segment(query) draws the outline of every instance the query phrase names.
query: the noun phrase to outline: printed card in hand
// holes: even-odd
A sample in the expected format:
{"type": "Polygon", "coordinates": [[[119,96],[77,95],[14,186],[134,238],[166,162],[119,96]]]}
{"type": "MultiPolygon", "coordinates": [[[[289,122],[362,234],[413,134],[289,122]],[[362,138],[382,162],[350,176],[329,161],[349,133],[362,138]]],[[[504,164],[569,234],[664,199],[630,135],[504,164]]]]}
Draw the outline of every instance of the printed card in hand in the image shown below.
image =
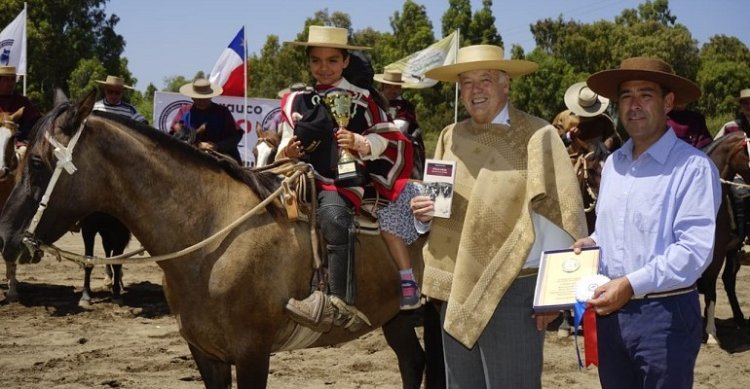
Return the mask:
{"type": "Polygon", "coordinates": [[[451,212],[456,169],[456,165],[455,161],[428,159],[425,162],[425,167],[423,179],[423,185],[434,202],[434,217],[448,218],[451,216],[451,212]]]}

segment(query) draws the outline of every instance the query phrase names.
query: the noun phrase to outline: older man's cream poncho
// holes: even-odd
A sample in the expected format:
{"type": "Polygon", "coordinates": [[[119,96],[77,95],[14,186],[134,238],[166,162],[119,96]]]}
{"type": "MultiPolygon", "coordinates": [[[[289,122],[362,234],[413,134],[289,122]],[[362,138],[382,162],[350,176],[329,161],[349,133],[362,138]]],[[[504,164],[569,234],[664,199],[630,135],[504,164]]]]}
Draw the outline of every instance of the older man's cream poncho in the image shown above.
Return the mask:
{"type": "Polygon", "coordinates": [[[451,219],[434,218],[428,242],[424,250],[425,268],[423,294],[448,302],[444,330],[467,347],[473,347],[502,297],[520,272],[535,239],[531,216],[532,210],[546,218],[576,239],[587,235],[580,191],[567,152],[554,127],[540,119],[509,107],[510,127],[496,124],[478,125],[469,119],[445,128],[440,135],[435,154],[435,158],[458,161],[451,219]]]}

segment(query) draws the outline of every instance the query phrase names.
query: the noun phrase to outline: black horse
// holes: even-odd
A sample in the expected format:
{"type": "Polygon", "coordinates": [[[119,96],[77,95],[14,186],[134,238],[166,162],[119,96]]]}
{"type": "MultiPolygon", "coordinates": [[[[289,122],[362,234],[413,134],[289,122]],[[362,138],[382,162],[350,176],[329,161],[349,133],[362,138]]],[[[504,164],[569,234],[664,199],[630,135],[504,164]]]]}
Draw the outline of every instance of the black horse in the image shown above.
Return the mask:
{"type": "MultiPolygon", "coordinates": [[[[97,233],[101,236],[105,256],[109,257],[122,254],[131,237],[130,230],[117,219],[109,215],[99,212],[94,212],[79,222],[84,243],[85,256],[93,256],[94,252],[95,237],[97,233]]],[[[122,278],[122,265],[106,265],[107,273],[111,280],[112,302],[119,305],[122,304],[122,300],[121,293],[123,289],[122,278]]],[[[90,282],[93,266],[86,266],[82,296],[79,302],[79,306],[88,307],[91,302],[91,291],[90,282]]]]}

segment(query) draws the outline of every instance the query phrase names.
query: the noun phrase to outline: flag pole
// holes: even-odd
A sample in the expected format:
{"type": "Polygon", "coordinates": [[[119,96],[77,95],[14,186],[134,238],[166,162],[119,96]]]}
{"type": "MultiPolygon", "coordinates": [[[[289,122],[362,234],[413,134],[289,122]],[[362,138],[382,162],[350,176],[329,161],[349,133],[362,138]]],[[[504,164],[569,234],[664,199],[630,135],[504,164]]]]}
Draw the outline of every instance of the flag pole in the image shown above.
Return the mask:
{"type": "Polygon", "coordinates": [[[22,44],[23,48],[23,57],[26,61],[25,66],[23,77],[23,95],[26,96],[27,94],[27,84],[28,68],[27,45],[27,29],[28,11],[27,4],[28,3],[24,2],[24,31],[22,44]]]}
{"type": "MultiPolygon", "coordinates": [[[[454,123],[458,122],[457,121],[458,108],[459,92],[459,84],[457,81],[455,84],[454,111],[454,123]]],[[[460,28],[458,28],[457,31],[457,36],[456,38],[458,43],[455,47],[456,52],[454,53],[454,57],[457,62],[458,56],[457,58],[458,50],[460,47],[460,28]]]]}
{"type": "Polygon", "coordinates": [[[246,33],[244,24],[242,29],[243,33],[243,81],[244,101],[243,118],[245,125],[245,133],[243,137],[245,143],[243,149],[244,156],[243,161],[246,166],[250,165],[248,161],[249,140],[248,139],[251,133],[252,128],[252,124],[248,122],[248,100],[247,85],[248,81],[247,72],[247,57],[248,59],[246,33]]]}

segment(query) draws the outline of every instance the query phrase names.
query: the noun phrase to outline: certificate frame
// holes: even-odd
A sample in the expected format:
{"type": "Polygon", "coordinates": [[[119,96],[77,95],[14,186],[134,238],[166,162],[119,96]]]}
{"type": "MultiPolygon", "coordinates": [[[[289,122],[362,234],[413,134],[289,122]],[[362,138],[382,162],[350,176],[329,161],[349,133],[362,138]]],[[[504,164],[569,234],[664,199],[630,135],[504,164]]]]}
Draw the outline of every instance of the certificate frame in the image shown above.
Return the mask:
{"type": "Polygon", "coordinates": [[[575,292],[577,283],[581,279],[598,274],[598,269],[600,257],[600,247],[587,247],[581,249],[581,254],[575,254],[573,249],[565,249],[545,251],[541,254],[539,270],[535,290],[533,308],[535,312],[549,312],[570,309],[576,304],[575,292]]]}

